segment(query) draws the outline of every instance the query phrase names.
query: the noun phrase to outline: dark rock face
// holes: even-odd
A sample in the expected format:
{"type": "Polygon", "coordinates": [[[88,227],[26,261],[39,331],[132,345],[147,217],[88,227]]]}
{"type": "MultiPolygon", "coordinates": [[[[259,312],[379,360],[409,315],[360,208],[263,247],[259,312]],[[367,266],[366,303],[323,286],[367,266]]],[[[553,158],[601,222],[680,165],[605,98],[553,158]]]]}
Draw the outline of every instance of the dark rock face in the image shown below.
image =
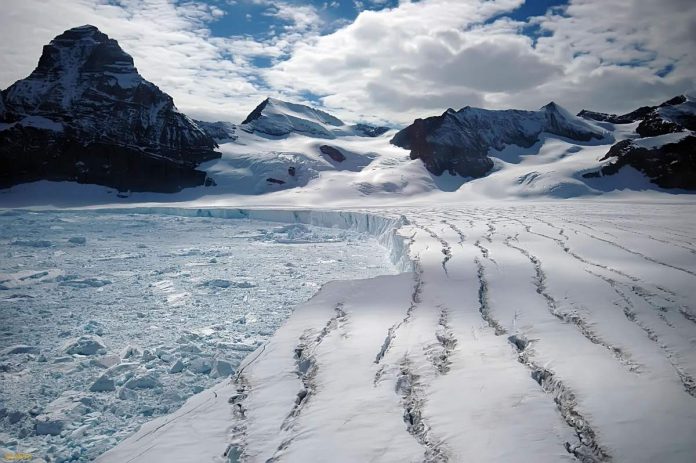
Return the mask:
{"type": "Polygon", "coordinates": [[[477,178],[485,175],[493,168],[493,162],[488,155],[490,149],[500,150],[512,144],[525,148],[529,148],[536,143],[543,132],[585,142],[605,137],[604,132],[572,115],[553,102],[536,111],[507,110],[497,111],[466,107],[458,111],[450,109],[439,116],[416,120],[413,124],[398,132],[390,142],[395,145],[410,150],[410,159],[421,159],[429,171],[438,176],[446,171],[460,176],[477,178]]]}
{"type": "Polygon", "coordinates": [[[654,107],[644,106],[633,111],[622,115],[610,114],[584,110],[580,111],[577,115],[583,118],[597,121],[608,122],[616,124],[625,124],[637,121],[643,119],[648,114],[656,108],[654,107]]]}
{"type": "Polygon", "coordinates": [[[678,124],[665,119],[657,112],[652,112],[641,121],[635,131],[642,137],[650,137],[662,135],[669,133],[679,132],[684,130],[682,126],[678,124]]]}
{"type": "Polygon", "coordinates": [[[389,127],[381,126],[374,126],[366,124],[357,124],[351,127],[357,134],[368,137],[377,137],[382,135],[391,129],[389,127]]]}
{"type": "Polygon", "coordinates": [[[259,119],[263,116],[263,112],[267,105],[271,102],[271,98],[267,98],[259,104],[252,112],[248,114],[246,118],[242,121],[242,125],[248,124],[254,121],[259,119]]]}
{"type": "Polygon", "coordinates": [[[201,162],[219,157],[214,140],[191,120],[177,110],[171,97],[139,75],[130,56],[121,49],[118,43],[91,25],[67,30],[45,46],[37,67],[28,77],[15,83],[0,94],[0,188],[43,179],[72,181],[105,185],[121,190],[171,192],[206,183],[206,174],[194,168],[201,162]]]}
{"type": "Polygon", "coordinates": [[[586,119],[609,122],[616,124],[624,124],[641,121],[635,131],[642,137],[649,137],[688,130],[696,130],[696,105],[681,94],[656,106],[645,106],[628,113],[621,115],[599,113],[587,110],[583,110],[577,115],[586,119]]]}
{"type": "Polygon", "coordinates": [[[675,143],[671,143],[650,149],[638,146],[631,140],[624,140],[613,145],[609,151],[601,160],[614,159],[612,163],[605,166],[598,171],[584,174],[583,177],[588,178],[606,176],[616,174],[623,166],[632,166],[649,177],[652,182],[663,188],[678,188],[690,190],[696,190],[696,136],[690,135],[675,143]]]}
{"type": "Polygon", "coordinates": [[[487,151],[479,143],[463,147],[452,144],[435,142],[431,141],[429,134],[437,132],[442,126],[447,113],[442,116],[433,118],[417,119],[412,125],[397,133],[391,141],[394,145],[411,150],[410,159],[421,159],[429,171],[436,175],[441,175],[446,171],[466,177],[478,178],[487,174],[493,166],[493,162],[487,155],[487,151]]]}
{"type": "Polygon", "coordinates": [[[330,157],[333,161],[338,162],[343,162],[346,158],[342,152],[336,148],[329,145],[323,145],[318,149],[324,154],[330,157]]]}

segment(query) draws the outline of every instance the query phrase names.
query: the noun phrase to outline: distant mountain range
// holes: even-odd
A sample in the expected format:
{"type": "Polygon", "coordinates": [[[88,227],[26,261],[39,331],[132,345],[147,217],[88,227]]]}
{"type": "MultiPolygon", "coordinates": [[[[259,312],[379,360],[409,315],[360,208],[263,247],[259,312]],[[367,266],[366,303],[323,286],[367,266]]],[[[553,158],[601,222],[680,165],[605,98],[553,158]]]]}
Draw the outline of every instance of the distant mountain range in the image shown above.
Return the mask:
{"type": "MultiPolygon", "coordinates": [[[[616,174],[631,166],[660,188],[696,189],[696,102],[682,95],[654,107],[643,107],[622,116],[583,110],[576,116],[552,102],[536,111],[466,108],[445,111],[442,115],[417,120],[396,133],[388,127],[363,124],[350,125],[319,109],[269,98],[252,111],[242,123],[194,121],[177,110],[171,97],[140,76],[131,58],[118,44],[93,26],[82,26],[64,32],[44,47],[39,63],[31,75],[0,92],[0,188],[41,180],[66,181],[103,185],[123,191],[176,192],[186,188],[226,183],[229,192],[256,193],[303,186],[326,170],[360,172],[376,158],[379,182],[355,178],[347,181],[363,194],[409,191],[409,179],[423,176],[397,159],[420,160],[438,185],[438,177],[459,177],[463,180],[487,177],[506,165],[519,163],[522,158],[504,158],[514,148],[522,157],[535,153],[548,137],[579,146],[568,154],[589,146],[608,145],[603,155],[588,161],[587,156],[568,180],[575,185],[616,174]],[[292,151],[282,140],[303,136],[292,151]],[[203,162],[219,159],[224,153],[224,160],[201,167],[203,162]],[[252,140],[255,152],[242,151],[252,140]],[[385,173],[391,166],[404,172],[385,173]],[[399,155],[398,147],[409,151],[399,155]]],[[[539,180],[541,172],[518,175],[520,184],[539,180]]]]}

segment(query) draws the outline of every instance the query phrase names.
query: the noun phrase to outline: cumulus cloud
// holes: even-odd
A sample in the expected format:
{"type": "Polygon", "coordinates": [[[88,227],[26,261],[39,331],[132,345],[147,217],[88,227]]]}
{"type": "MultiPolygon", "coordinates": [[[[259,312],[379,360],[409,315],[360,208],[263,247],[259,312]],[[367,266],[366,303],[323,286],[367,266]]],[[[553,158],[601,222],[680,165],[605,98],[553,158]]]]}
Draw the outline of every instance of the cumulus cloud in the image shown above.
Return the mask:
{"type": "Polygon", "coordinates": [[[517,1],[465,2],[442,0],[425,0],[417,3],[403,3],[396,9],[361,13],[353,24],[311,43],[298,45],[291,57],[266,73],[267,81],[285,91],[311,91],[323,96],[324,103],[335,110],[360,115],[373,113],[392,121],[405,122],[428,111],[449,106],[478,105],[495,108],[513,107],[538,108],[552,99],[576,111],[585,107],[618,112],[627,111],[643,104],[652,104],[693,88],[695,69],[693,57],[696,8],[684,1],[652,2],[648,0],[607,0],[600,5],[595,1],[575,0],[566,9],[556,9],[544,16],[524,22],[515,21],[500,15],[521,5],[517,1]],[[531,26],[536,28],[537,39],[524,34],[531,26]],[[665,75],[660,75],[664,69],[672,69],[665,75]]]}
{"type": "Polygon", "coordinates": [[[293,0],[180,1],[172,0],[4,0],[0,24],[0,39],[4,46],[0,58],[0,88],[28,75],[36,65],[42,45],[67,28],[92,23],[114,38],[132,55],[142,75],[173,96],[179,109],[197,118],[239,121],[267,95],[303,102],[310,97],[345,119],[406,123],[415,118],[465,106],[538,108],[552,99],[574,111],[584,108],[621,113],[645,104],[654,104],[679,93],[693,91],[696,77],[696,6],[690,0],[603,0],[571,0],[567,7],[555,8],[542,17],[512,20],[505,15],[522,6],[524,0],[432,0],[389,2],[385,0],[353,1],[360,12],[354,21],[339,20],[328,24],[326,16],[339,2],[318,3],[317,7],[293,0]],[[249,19],[265,18],[274,22],[264,34],[220,37],[211,32],[212,25],[241,4],[260,8],[249,19]]]}

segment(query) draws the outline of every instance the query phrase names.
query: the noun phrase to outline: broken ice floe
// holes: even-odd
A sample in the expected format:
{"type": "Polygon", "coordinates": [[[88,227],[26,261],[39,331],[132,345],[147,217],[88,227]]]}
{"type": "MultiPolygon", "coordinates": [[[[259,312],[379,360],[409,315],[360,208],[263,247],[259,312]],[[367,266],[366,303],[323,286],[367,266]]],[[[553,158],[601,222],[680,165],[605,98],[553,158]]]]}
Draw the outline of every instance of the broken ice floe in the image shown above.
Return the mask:
{"type": "Polygon", "coordinates": [[[31,447],[35,456],[54,461],[90,461],[150,419],[175,410],[189,397],[232,375],[240,361],[272,334],[294,306],[310,297],[322,283],[335,278],[359,278],[393,271],[382,248],[356,233],[306,226],[283,227],[273,223],[222,219],[92,213],[0,213],[0,242],[8,245],[0,265],[0,308],[8,321],[0,330],[0,433],[9,436],[0,447],[31,447]]]}

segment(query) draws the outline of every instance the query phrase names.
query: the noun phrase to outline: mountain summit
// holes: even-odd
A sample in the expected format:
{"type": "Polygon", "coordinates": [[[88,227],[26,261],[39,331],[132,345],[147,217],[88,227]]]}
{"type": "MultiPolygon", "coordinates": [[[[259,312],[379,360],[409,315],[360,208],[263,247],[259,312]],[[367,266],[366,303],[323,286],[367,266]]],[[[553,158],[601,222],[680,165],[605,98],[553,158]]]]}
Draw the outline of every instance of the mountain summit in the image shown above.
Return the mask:
{"type": "Polygon", "coordinates": [[[113,40],[93,26],[87,25],[65,31],[45,46],[36,69],[26,78],[15,83],[0,94],[0,187],[43,179],[58,180],[73,180],[83,183],[96,183],[124,190],[149,191],[177,191],[184,187],[200,185],[205,182],[205,173],[193,169],[200,162],[218,157],[214,140],[191,120],[177,110],[171,97],[140,76],[131,57],[113,40]]]}
{"type": "Polygon", "coordinates": [[[241,128],[246,131],[277,137],[282,137],[294,133],[310,137],[332,139],[338,136],[348,136],[352,135],[373,137],[381,135],[387,131],[388,127],[374,127],[366,124],[348,125],[338,118],[324,111],[304,105],[288,102],[273,98],[267,98],[252,111],[242,123],[241,128]]]}

